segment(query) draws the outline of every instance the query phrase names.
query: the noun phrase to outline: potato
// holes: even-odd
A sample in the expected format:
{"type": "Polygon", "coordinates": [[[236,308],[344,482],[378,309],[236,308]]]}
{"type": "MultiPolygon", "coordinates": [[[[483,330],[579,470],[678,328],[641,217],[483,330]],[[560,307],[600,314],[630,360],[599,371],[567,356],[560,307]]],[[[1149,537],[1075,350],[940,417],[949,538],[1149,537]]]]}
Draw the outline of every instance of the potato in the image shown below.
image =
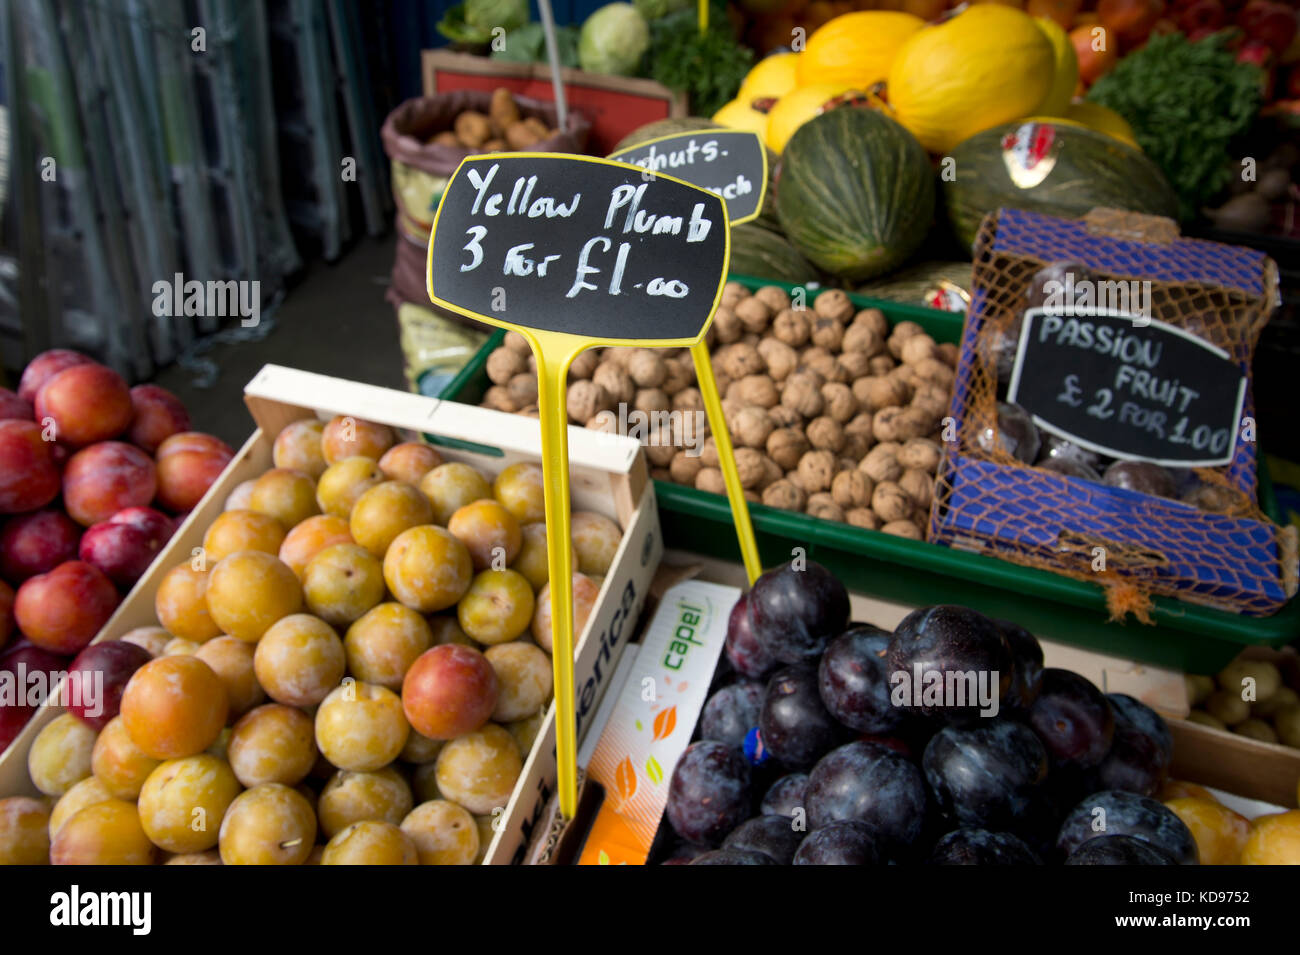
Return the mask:
{"type": "Polygon", "coordinates": [[[513,150],[527,150],[541,140],[534,130],[523,122],[515,122],[505,129],[505,139],[513,150]]]}
{"type": "Polygon", "coordinates": [[[466,110],[457,116],[454,125],[455,133],[460,141],[466,148],[477,149],[491,137],[491,130],[488,118],[481,113],[473,110],[466,110]]]}
{"type": "Polygon", "coordinates": [[[512,95],[509,90],[502,86],[493,91],[489,112],[490,120],[494,136],[501,137],[509,126],[520,121],[520,113],[512,95]]]}

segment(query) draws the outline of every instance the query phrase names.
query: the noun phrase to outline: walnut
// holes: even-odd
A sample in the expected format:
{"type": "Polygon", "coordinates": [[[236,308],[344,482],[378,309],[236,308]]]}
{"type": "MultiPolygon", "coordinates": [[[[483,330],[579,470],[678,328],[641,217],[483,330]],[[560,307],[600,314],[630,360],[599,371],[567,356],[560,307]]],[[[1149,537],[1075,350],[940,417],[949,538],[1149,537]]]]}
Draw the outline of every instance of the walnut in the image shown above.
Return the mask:
{"type": "Polygon", "coordinates": [[[895,325],[891,331],[887,342],[887,346],[890,353],[895,359],[901,359],[901,349],[906,340],[917,335],[924,334],[924,330],[916,322],[904,321],[895,325]]]}
{"type": "Polygon", "coordinates": [[[880,526],[879,518],[868,508],[854,508],[847,511],[846,516],[846,522],[852,526],[873,530],[878,530],[880,526]]]}
{"type": "Polygon", "coordinates": [[[874,441],[874,432],[872,426],[872,413],[863,412],[856,415],[845,424],[846,435],[862,437],[869,441],[874,441]]]}
{"type": "Polygon", "coordinates": [[[904,442],[910,438],[923,436],[933,428],[929,416],[919,409],[890,407],[878,410],[873,418],[873,434],[882,441],[904,442]]]}
{"type": "Polygon", "coordinates": [[[887,375],[895,368],[896,364],[892,358],[886,354],[873,356],[870,360],[870,374],[874,376],[883,376],[887,375]]]}
{"type": "Polygon", "coordinates": [[[881,442],[871,449],[859,464],[859,469],[868,475],[876,483],[895,481],[901,476],[903,469],[896,456],[901,446],[895,442],[881,442]]]}
{"type": "Polygon", "coordinates": [[[538,382],[536,376],[526,372],[521,372],[510,379],[506,386],[511,398],[517,406],[521,407],[538,403],[538,382]]]}
{"type": "Polygon", "coordinates": [[[590,380],[578,380],[569,385],[567,392],[567,407],[570,418],[574,423],[583,424],[600,412],[612,408],[612,402],[606,390],[590,380]]]}
{"type": "Polygon", "coordinates": [[[799,360],[798,353],[790,346],[775,338],[769,337],[763,339],[758,346],[757,350],[759,355],[765,363],[768,373],[775,381],[782,381],[797,368],[799,360]]]}
{"type": "Polygon", "coordinates": [[[846,432],[844,445],[840,452],[842,456],[852,461],[851,469],[855,469],[860,461],[869,451],[872,443],[871,439],[860,434],[850,434],[846,432]]]}
{"type": "Polygon", "coordinates": [[[725,395],[729,389],[732,382],[729,376],[721,372],[716,372],[714,377],[716,390],[720,395],[725,395]]]}
{"type": "Polygon", "coordinates": [[[874,489],[874,483],[868,475],[858,470],[845,470],[836,475],[832,483],[831,492],[836,503],[846,510],[860,507],[865,508],[870,506],[874,489]]]}
{"type": "Polygon", "coordinates": [[[652,467],[649,471],[650,477],[654,480],[671,481],[671,471],[666,468],[652,467]]]}
{"type": "Polygon", "coordinates": [[[884,408],[903,406],[911,398],[911,391],[903,381],[887,376],[871,376],[853,381],[852,394],[864,411],[874,413],[884,408]]]}
{"type": "Polygon", "coordinates": [[[844,352],[836,359],[847,375],[850,382],[870,375],[870,358],[863,352],[844,352]]]}
{"type": "Polygon", "coordinates": [[[803,416],[796,410],[787,407],[779,403],[777,406],[769,410],[769,415],[777,428],[801,428],[804,422],[803,416]]]}
{"type": "Polygon", "coordinates": [[[822,492],[811,495],[804,511],[812,517],[839,522],[844,522],[844,512],[829,493],[822,492]]]}
{"type": "Polygon", "coordinates": [[[704,411],[704,404],[701,392],[694,386],[684,388],[672,396],[672,410],[680,412],[704,411]]]}
{"type": "Polygon", "coordinates": [[[736,343],[726,348],[720,355],[720,364],[724,372],[734,380],[761,373],[765,370],[765,361],[757,348],[743,343],[736,343]]]}
{"type": "Polygon", "coordinates": [[[627,371],[638,387],[643,388],[657,388],[662,385],[667,375],[667,368],[662,358],[653,349],[644,348],[635,350],[628,362],[627,371]]]}
{"type": "Polygon", "coordinates": [[[675,361],[665,361],[665,366],[667,370],[667,374],[661,386],[666,393],[673,396],[692,385],[694,381],[693,368],[688,368],[675,361]]]}
{"type": "Polygon", "coordinates": [[[636,391],[636,386],[631,376],[621,366],[609,361],[605,361],[598,366],[592,376],[592,381],[604,389],[610,396],[612,401],[617,404],[629,404],[633,401],[636,391]]]}
{"type": "Polygon", "coordinates": [[[825,405],[824,412],[836,421],[842,424],[852,419],[858,413],[858,405],[849,386],[839,382],[830,381],[822,387],[821,392],[825,405]]]}
{"type": "Polygon", "coordinates": [[[903,340],[900,349],[900,357],[904,363],[913,365],[927,359],[934,359],[936,355],[936,346],[934,340],[927,334],[922,333],[914,335],[903,340]]]}
{"type": "Polygon", "coordinates": [[[761,503],[761,495],[756,490],[744,490],[742,495],[747,502],[753,504],[761,503]]]}
{"type": "Polygon", "coordinates": [[[877,308],[868,308],[858,312],[854,317],[852,324],[869,328],[875,332],[883,342],[889,333],[889,323],[883,312],[877,308]]]}
{"type": "Polygon", "coordinates": [[[527,339],[520,333],[515,331],[508,331],[505,336],[504,341],[504,346],[524,357],[531,355],[532,351],[527,339]]]}
{"type": "Polygon", "coordinates": [[[739,394],[739,382],[733,384],[727,395],[723,399],[721,403],[723,411],[724,418],[728,420],[738,415],[747,404],[740,399],[739,394]]]}
{"type": "Polygon", "coordinates": [[[529,371],[535,375],[537,372],[537,359],[535,354],[530,353],[527,358],[527,366],[529,371]]]}
{"type": "Polygon", "coordinates": [[[817,296],[814,302],[814,312],[819,316],[832,319],[844,323],[848,321],[853,317],[854,309],[846,293],[838,289],[828,289],[817,296]]]}
{"type": "Polygon", "coordinates": [[[955,370],[957,366],[959,358],[959,349],[957,345],[949,342],[938,344],[936,351],[936,356],[950,368],[955,370]]]}
{"type": "Polygon", "coordinates": [[[721,345],[731,344],[739,340],[744,331],[743,324],[730,307],[720,306],[715,313],[711,327],[714,333],[716,342],[721,345]]]}
{"type": "Polygon", "coordinates": [[[824,381],[843,383],[849,382],[851,378],[848,372],[839,362],[837,358],[821,348],[808,349],[802,359],[803,368],[817,372],[824,381]]]}
{"type": "Polygon", "coordinates": [[[911,520],[899,520],[885,523],[880,529],[884,533],[916,540],[923,540],[924,538],[921,528],[911,520]]]}
{"type": "Polygon", "coordinates": [[[739,341],[756,349],[758,345],[762,340],[762,336],[756,333],[749,332],[745,332],[739,341]]]}
{"type": "Polygon", "coordinates": [[[736,315],[740,320],[746,332],[761,334],[766,330],[773,316],[773,312],[763,300],[756,297],[750,297],[738,303],[733,309],[736,315]]]}
{"type": "Polygon", "coordinates": [[[491,352],[486,363],[488,377],[495,385],[505,385],[516,375],[527,371],[527,360],[525,356],[505,347],[498,347],[491,352]]]}
{"type": "Polygon", "coordinates": [[[701,447],[699,457],[703,465],[708,468],[719,468],[719,452],[714,438],[711,436],[706,439],[701,447]]]}
{"type": "Polygon", "coordinates": [[[802,369],[787,378],[785,387],[780,397],[780,404],[797,412],[805,418],[812,418],[820,414],[824,406],[824,401],[819,391],[824,381],[819,374],[802,369]]]}
{"type": "Polygon", "coordinates": [[[918,380],[941,388],[949,392],[954,384],[955,374],[946,364],[936,357],[922,359],[914,365],[915,376],[918,380]]]}
{"type": "Polygon", "coordinates": [[[490,409],[512,413],[518,410],[521,406],[513,400],[506,386],[502,385],[493,385],[487,389],[483,396],[482,405],[490,409]]]}
{"type": "Polygon", "coordinates": [[[634,408],[648,415],[652,415],[656,412],[666,412],[671,410],[671,399],[661,388],[644,388],[638,390],[634,397],[634,408]]]}
{"type": "Polygon", "coordinates": [[[537,405],[529,405],[529,406],[519,409],[518,414],[534,418],[540,418],[540,412],[537,405]]]}
{"type": "Polygon", "coordinates": [[[771,408],[778,404],[780,400],[774,381],[766,375],[757,374],[747,376],[736,382],[738,396],[742,403],[763,408],[771,408]]]}
{"type": "Polygon", "coordinates": [[[899,364],[891,371],[887,377],[902,382],[908,386],[910,390],[914,390],[919,380],[914,367],[906,364],[899,364]]]}
{"type": "Polygon", "coordinates": [[[762,464],[764,468],[764,473],[756,488],[761,492],[773,483],[784,478],[784,470],[768,456],[762,455],[762,464]]]}
{"type": "Polygon", "coordinates": [[[908,440],[897,453],[896,457],[903,467],[910,470],[918,470],[934,474],[937,470],[941,458],[942,450],[940,445],[924,437],[916,437],[908,440]]]}
{"type": "Polygon", "coordinates": [[[785,427],[776,429],[769,435],[765,446],[768,456],[786,471],[796,469],[800,459],[811,448],[807,437],[798,429],[785,427]]]}
{"type": "Polygon", "coordinates": [[[937,419],[946,414],[951,400],[951,390],[935,386],[924,385],[917,390],[912,399],[911,406],[930,419],[937,419]]]}
{"type": "Polygon", "coordinates": [[[810,443],[815,449],[840,452],[844,446],[845,436],[842,425],[829,416],[822,416],[810,421],[806,432],[810,443]]]}
{"type": "Polygon", "coordinates": [[[668,467],[678,451],[670,428],[652,427],[646,439],[643,444],[646,456],[651,465],[659,467],[668,467]]]}
{"type": "Polygon", "coordinates": [[[923,470],[906,468],[898,481],[899,486],[908,494],[916,508],[928,511],[933,497],[934,481],[934,476],[923,470]]]}
{"type": "Polygon", "coordinates": [[[720,302],[721,306],[730,309],[740,302],[750,297],[752,292],[742,283],[732,281],[725,283],[720,302]]]}
{"type": "Polygon", "coordinates": [[[749,489],[755,488],[763,479],[768,472],[763,463],[763,454],[752,448],[743,447],[734,449],[734,456],[742,487],[749,489]]]}
{"type": "Polygon", "coordinates": [[[893,481],[884,481],[876,483],[871,500],[871,508],[885,523],[909,518],[914,508],[913,500],[900,485],[893,481]]]}
{"type": "Polygon", "coordinates": [[[775,427],[765,409],[757,406],[748,406],[741,409],[734,417],[728,418],[728,428],[735,442],[742,446],[753,448],[764,448],[767,440],[775,427]]]}
{"type": "Polygon", "coordinates": [[[773,333],[778,340],[794,348],[802,347],[809,339],[811,332],[811,324],[806,314],[802,311],[797,311],[788,308],[779,312],[773,322],[773,333]]]}
{"type": "Polygon", "coordinates": [[[617,415],[613,411],[607,410],[599,413],[588,420],[585,425],[586,429],[610,433],[618,433],[619,424],[617,415]]]}
{"type": "Polygon", "coordinates": [[[575,357],[568,370],[568,380],[573,381],[591,378],[600,363],[600,357],[595,350],[589,349],[575,357]]]}
{"type": "Polygon", "coordinates": [[[842,351],[865,354],[868,358],[881,353],[885,347],[885,340],[874,328],[867,324],[855,323],[844,332],[841,345],[842,351]]]}
{"type": "Polygon", "coordinates": [[[798,482],[803,489],[810,494],[829,489],[836,470],[836,458],[833,452],[826,450],[813,450],[804,454],[800,459],[797,466],[798,482]]]}
{"type": "Polygon", "coordinates": [[[774,315],[791,306],[790,296],[780,287],[773,285],[760,287],[753,296],[763,301],[771,310],[774,315]]]}
{"type": "Polygon", "coordinates": [[[802,511],[806,505],[807,495],[799,486],[787,479],[781,478],[768,485],[762,492],[761,502],[768,506],[793,511],[802,511]]]}
{"type": "Polygon", "coordinates": [[[812,321],[811,339],[814,345],[825,348],[833,352],[839,352],[844,335],[844,327],[842,323],[832,318],[817,316],[812,321]]]}
{"type": "Polygon", "coordinates": [[[716,467],[703,467],[698,472],[695,478],[695,487],[700,490],[720,494],[726,494],[725,481],[721,470],[716,467]]]}
{"type": "Polygon", "coordinates": [[[696,477],[703,467],[703,463],[698,455],[694,456],[684,450],[676,452],[671,461],[669,467],[671,478],[674,482],[694,487],[696,477]]]}

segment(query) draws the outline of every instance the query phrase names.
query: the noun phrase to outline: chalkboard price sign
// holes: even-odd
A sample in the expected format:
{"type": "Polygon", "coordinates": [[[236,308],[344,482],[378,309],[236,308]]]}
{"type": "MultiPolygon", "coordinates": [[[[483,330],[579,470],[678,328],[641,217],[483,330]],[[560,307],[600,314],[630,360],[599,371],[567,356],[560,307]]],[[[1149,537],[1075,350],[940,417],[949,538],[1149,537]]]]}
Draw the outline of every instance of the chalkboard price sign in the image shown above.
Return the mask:
{"type": "Polygon", "coordinates": [[[768,177],[767,152],[758,135],[752,132],[735,130],[699,130],[669,135],[644,142],[612,154],[608,158],[635,165],[652,172],[666,173],[697,185],[725,198],[730,223],[734,225],[750,221],[758,217],[765,197],[768,177]]]}
{"type": "Polygon", "coordinates": [[[1183,330],[1164,323],[1111,310],[1075,310],[1068,316],[1031,308],[1026,314],[1007,399],[1024,407],[1040,427],[1095,452],[1122,459],[1145,460],[1168,466],[1219,466],[1231,463],[1246,391],[1246,376],[1226,352],[1183,330]]]}
{"type": "Polygon", "coordinates": [[[729,254],[729,229],[722,197],[669,176],[650,174],[611,160],[546,153],[470,156],[457,168],[444,192],[435,220],[429,256],[429,293],[434,304],[506,328],[522,327],[583,337],[591,342],[689,345],[701,339],[720,298],[729,254]]]}

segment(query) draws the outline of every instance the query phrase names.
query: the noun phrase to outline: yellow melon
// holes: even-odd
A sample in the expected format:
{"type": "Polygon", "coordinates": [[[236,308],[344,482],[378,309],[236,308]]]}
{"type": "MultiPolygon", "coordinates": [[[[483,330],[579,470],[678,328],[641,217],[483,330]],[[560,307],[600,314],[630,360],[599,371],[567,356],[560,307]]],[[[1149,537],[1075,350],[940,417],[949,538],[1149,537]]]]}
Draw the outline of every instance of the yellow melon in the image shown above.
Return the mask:
{"type": "Polygon", "coordinates": [[[1140,149],[1131,126],[1120,114],[1109,108],[1096,103],[1082,101],[1069,105],[1064,117],[1082,125],[1110,136],[1135,148],[1140,149]]]}
{"type": "Polygon", "coordinates": [[[767,114],[753,108],[749,100],[738,98],[729,102],[712,115],[712,122],[733,129],[750,131],[758,134],[760,139],[764,139],[768,118],[767,114]]]}
{"type": "Polygon", "coordinates": [[[737,95],[737,100],[750,100],[764,98],[778,98],[797,86],[797,72],[800,53],[779,53],[765,57],[753,66],[744,79],[737,95]]]}
{"type": "Polygon", "coordinates": [[[1053,116],[1064,116],[1069,107],[1079,80],[1079,63],[1073,44],[1065,30],[1053,20],[1039,17],[1035,21],[1052,46],[1054,61],[1053,81],[1046,96],[1035,111],[1039,114],[1053,116]]]}
{"type": "Polygon", "coordinates": [[[911,36],[895,58],[888,77],[888,98],[897,118],[931,153],[944,153],[975,133],[1032,114],[1045,99],[1054,80],[1056,59],[1051,43],[1032,17],[1011,7],[986,4],[971,7],[947,21],[926,27],[911,36]]]}
{"type": "Polygon", "coordinates": [[[841,83],[864,90],[888,77],[891,64],[903,44],[926,24],[923,20],[911,14],[892,11],[861,11],[841,15],[829,21],[812,33],[797,64],[799,85],[841,83]]]}
{"type": "Polygon", "coordinates": [[[818,114],[826,104],[853,87],[849,84],[839,83],[824,83],[797,87],[781,97],[768,113],[764,142],[776,153],[780,153],[789,139],[798,128],[818,114]]]}

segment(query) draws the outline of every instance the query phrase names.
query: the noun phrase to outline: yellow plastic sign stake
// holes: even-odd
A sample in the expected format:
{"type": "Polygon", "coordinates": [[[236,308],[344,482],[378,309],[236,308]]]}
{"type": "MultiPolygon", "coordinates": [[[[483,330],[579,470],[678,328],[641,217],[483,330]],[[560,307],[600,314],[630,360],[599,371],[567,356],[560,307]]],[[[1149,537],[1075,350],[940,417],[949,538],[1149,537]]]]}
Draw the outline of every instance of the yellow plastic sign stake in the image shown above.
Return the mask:
{"type": "Polygon", "coordinates": [[[709,0],[699,0],[698,8],[699,12],[699,28],[701,34],[707,32],[709,24],[709,0]]]}
{"type": "MultiPolygon", "coordinates": [[[[730,488],[734,485],[741,507],[745,505],[704,340],[725,283],[731,241],[723,197],[682,180],[604,159],[549,153],[513,153],[467,157],[449,179],[435,216],[427,265],[427,290],[434,305],[523,334],[537,361],[552,618],[560,811],[570,819],[576,809],[576,721],[573,676],[573,610],[568,445],[567,372],[575,356],[592,346],[690,347],[695,359],[701,387],[730,488]]],[[[747,509],[742,523],[757,567],[747,509]]]]}

